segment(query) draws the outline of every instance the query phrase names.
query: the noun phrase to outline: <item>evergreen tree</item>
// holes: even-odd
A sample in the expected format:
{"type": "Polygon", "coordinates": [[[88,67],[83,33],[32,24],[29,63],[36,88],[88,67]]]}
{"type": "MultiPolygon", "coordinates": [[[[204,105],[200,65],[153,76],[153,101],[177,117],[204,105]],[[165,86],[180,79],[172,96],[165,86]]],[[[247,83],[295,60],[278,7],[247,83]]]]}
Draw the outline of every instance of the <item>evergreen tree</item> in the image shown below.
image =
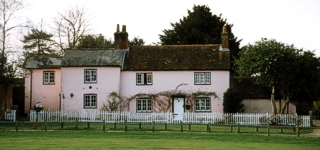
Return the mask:
{"type": "Polygon", "coordinates": [[[50,39],[53,37],[53,34],[47,33],[41,29],[35,29],[35,28],[30,30],[32,31],[25,35],[22,41],[24,44],[23,48],[25,49],[27,53],[34,53],[38,55],[40,55],[49,54],[53,52],[51,48],[52,45],[54,45],[54,40],[50,39]]]}
{"type": "Polygon", "coordinates": [[[142,38],[138,37],[134,37],[130,42],[129,40],[129,46],[142,46],[146,43],[145,42],[142,38]]]}
{"type": "Polygon", "coordinates": [[[106,49],[114,47],[111,41],[111,40],[104,39],[106,38],[101,34],[96,35],[90,34],[86,35],[81,36],[79,40],[77,45],[76,46],[77,49],[106,49]]]}
{"type": "MultiPolygon", "coordinates": [[[[163,45],[184,44],[217,44],[221,43],[221,35],[223,26],[227,27],[229,42],[229,47],[231,55],[231,67],[233,67],[234,58],[238,58],[239,47],[241,40],[239,40],[233,35],[232,30],[232,24],[228,24],[226,19],[223,19],[221,14],[218,16],[212,14],[209,7],[205,5],[193,5],[193,11],[188,10],[188,16],[184,16],[180,21],[175,23],[171,23],[172,29],[167,29],[163,30],[163,35],[159,35],[161,41],[163,45]]],[[[234,75],[234,70],[230,72],[234,75]]]]}

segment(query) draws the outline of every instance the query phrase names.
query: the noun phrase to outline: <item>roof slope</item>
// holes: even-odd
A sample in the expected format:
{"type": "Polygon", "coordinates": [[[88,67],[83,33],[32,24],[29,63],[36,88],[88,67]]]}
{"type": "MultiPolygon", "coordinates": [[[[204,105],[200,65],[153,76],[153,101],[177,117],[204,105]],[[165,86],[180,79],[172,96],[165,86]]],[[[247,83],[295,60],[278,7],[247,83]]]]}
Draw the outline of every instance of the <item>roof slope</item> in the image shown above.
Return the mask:
{"type": "Polygon", "coordinates": [[[134,46],[130,48],[126,55],[124,70],[183,70],[230,70],[230,55],[229,51],[220,51],[219,48],[220,45],[211,45],[185,45],[151,46],[134,46]]]}
{"type": "Polygon", "coordinates": [[[126,51],[127,50],[66,50],[65,53],[64,57],[63,57],[61,66],[66,67],[85,66],[121,66],[122,64],[122,60],[126,51]]]}
{"type": "Polygon", "coordinates": [[[41,56],[43,57],[37,56],[39,57],[29,57],[26,61],[26,63],[25,68],[29,69],[42,68],[59,68],[61,64],[61,58],[59,57],[51,57],[47,56],[49,57],[41,56]]]}

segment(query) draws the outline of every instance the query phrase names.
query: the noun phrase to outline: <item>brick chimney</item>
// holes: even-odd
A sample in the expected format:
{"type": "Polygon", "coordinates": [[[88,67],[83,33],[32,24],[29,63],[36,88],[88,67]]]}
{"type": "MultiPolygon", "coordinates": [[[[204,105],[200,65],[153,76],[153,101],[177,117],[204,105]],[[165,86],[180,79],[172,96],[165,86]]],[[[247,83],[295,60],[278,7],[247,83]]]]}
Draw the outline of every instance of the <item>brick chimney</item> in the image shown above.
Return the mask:
{"type": "Polygon", "coordinates": [[[117,29],[115,33],[114,32],[114,37],[115,43],[114,41],[115,49],[127,49],[128,45],[128,33],[126,31],[126,26],[124,25],[122,26],[122,30],[120,33],[119,28],[119,24],[117,24],[117,29]]]}
{"type": "Polygon", "coordinates": [[[221,35],[222,43],[222,49],[226,50],[229,49],[228,40],[228,34],[226,26],[223,26],[221,35]]]}

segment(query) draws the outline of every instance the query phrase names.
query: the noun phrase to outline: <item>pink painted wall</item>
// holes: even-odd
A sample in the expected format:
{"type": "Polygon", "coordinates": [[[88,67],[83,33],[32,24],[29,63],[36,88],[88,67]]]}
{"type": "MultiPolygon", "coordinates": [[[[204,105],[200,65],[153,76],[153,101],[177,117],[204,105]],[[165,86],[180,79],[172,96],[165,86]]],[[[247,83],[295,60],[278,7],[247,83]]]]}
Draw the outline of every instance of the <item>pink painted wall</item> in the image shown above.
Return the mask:
{"type": "MultiPolygon", "coordinates": [[[[272,108],[270,99],[247,99],[243,100],[244,107],[245,109],[245,113],[272,113],[272,108]]],[[[296,113],[296,106],[290,103],[289,106],[289,113],[296,113]]],[[[280,108],[279,107],[279,101],[276,101],[276,105],[279,113],[280,108]]],[[[284,101],[281,101],[282,105],[284,104],[284,101]]]]}
{"type": "MultiPolygon", "coordinates": [[[[222,106],[223,98],[223,94],[229,87],[229,71],[122,71],[121,74],[121,96],[125,98],[131,97],[136,94],[143,93],[156,93],[170,90],[175,90],[178,85],[184,84],[177,89],[183,93],[190,93],[199,91],[210,92],[214,92],[217,94],[218,98],[211,97],[211,112],[223,112],[223,104],[222,106]],[[194,72],[211,72],[211,85],[194,85],[194,72]],[[147,73],[152,72],[153,76],[153,85],[136,85],[136,73],[147,73]]],[[[130,107],[128,111],[132,112],[136,112],[136,100],[132,100],[130,103],[130,107]]]]}
{"type": "Polygon", "coordinates": [[[25,85],[25,113],[29,113],[30,110],[30,100],[32,104],[31,103],[32,108],[31,109],[33,109],[33,107],[37,102],[41,102],[44,110],[59,110],[60,98],[59,94],[60,94],[61,73],[61,69],[32,69],[32,73],[31,74],[30,70],[26,70],[25,85]],[[55,73],[55,84],[51,85],[52,84],[48,85],[43,84],[43,72],[46,71],[54,71],[55,73]]]}
{"type": "Polygon", "coordinates": [[[111,92],[115,92],[119,93],[120,85],[120,67],[62,67],[62,83],[61,87],[62,99],[61,97],[62,103],[62,110],[81,110],[85,109],[84,106],[84,94],[97,94],[97,107],[92,110],[99,110],[103,107],[103,103],[107,103],[108,97],[111,92]],[[88,84],[84,83],[84,69],[97,69],[97,83],[88,84]],[[73,93],[73,97],[70,96],[71,93],[73,93]],[[91,89],[88,87],[91,86],[91,89]]]}

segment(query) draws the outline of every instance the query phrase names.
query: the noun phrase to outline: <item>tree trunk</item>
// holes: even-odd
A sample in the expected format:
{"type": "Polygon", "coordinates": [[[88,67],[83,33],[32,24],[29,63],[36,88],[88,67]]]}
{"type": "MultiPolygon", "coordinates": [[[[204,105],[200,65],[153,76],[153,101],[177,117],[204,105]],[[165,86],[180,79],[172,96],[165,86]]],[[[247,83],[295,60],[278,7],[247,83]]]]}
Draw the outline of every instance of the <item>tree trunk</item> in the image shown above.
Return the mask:
{"type": "Polygon", "coordinates": [[[287,97],[281,109],[281,114],[284,114],[285,113],[287,109],[286,108],[288,107],[289,101],[288,97],[287,97]]]}
{"type": "Polygon", "coordinates": [[[273,114],[277,114],[277,107],[275,101],[274,95],[275,91],[274,86],[272,86],[271,100],[272,112],[273,114]]]}

